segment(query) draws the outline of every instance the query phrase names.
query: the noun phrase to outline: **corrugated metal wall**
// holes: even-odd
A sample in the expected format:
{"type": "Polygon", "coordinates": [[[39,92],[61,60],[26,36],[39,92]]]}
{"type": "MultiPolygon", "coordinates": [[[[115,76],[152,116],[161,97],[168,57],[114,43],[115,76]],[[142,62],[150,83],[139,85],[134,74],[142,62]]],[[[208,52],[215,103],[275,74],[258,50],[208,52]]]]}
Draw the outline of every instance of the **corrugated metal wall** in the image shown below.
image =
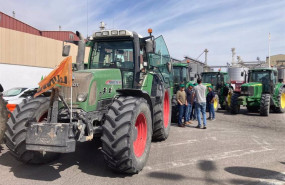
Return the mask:
{"type": "MultiPolygon", "coordinates": [[[[62,53],[62,41],[60,41],[44,37],[22,32],[4,28],[0,27],[0,63],[13,64],[40,67],[49,67],[53,68],[60,63],[59,62],[63,60],[62,53]]],[[[75,63],[77,52],[77,46],[72,44],[71,45],[71,49],[70,54],[72,57],[74,63],[75,63]]],[[[89,48],[86,48],[85,61],[87,62],[88,58],[89,48]]]]}
{"type": "Polygon", "coordinates": [[[40,31],[37,29],[27,24],[20,21],[1,12],[0,13],[0,27],[16,30],[23,32],[29,33],[37,35],[40,35],[40,31]]]}
{"type": "Polygon", "coordinates": [[[41,31],[41,35],[45,37],[51,38],[57,40],[65,41],[67,40],[71,40],[78,41],[79,39],[76,35],[76,34],[70,31],[41,31]]]}

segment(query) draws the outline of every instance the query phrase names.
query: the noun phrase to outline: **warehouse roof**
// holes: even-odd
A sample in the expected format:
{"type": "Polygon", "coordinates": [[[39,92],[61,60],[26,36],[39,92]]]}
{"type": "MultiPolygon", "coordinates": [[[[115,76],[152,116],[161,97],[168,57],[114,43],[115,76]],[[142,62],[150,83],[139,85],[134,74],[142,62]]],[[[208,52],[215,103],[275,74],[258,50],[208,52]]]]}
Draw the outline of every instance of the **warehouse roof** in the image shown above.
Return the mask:
{"type": "Polygon", "coordinates": [[[66,40],[79,40],[79,39],[76,35],[76,34],[71,31],[42,31],[21,21],[2,12],[0,12],[0,27],[1,27],[18,31],[36,35],[51,38],[57,40],[65,41],[66,40]]]}

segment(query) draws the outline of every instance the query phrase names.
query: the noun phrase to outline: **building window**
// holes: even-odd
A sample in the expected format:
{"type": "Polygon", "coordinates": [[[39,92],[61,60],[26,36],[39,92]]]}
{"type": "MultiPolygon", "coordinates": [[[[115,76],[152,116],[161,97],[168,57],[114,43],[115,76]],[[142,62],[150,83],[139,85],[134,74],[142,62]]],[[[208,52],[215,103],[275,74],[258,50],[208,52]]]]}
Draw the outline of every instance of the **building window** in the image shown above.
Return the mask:
{"type": "Polygon", "coordinates": [[[69,38],[70,40],[74,40],[74,35],[73,34],[69,34],[69,38]]]}

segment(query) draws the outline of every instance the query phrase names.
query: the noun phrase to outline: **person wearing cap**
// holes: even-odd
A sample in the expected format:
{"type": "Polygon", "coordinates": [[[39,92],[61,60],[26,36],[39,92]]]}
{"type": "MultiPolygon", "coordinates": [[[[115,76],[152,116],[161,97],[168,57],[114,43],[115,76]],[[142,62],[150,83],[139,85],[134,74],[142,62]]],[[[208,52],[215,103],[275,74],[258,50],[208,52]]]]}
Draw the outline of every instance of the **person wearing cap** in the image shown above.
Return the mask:
{"type": "Polygon", "coordinates": [[[206,119],[206,86],[205,87],[202,83],[202,79],[198,78],[197,81],[198,85],[194,87],[194,90],[193,97],[196,97],[196,108],[198,124],[196,127],[197,128],[202,128],[201,125],[201,114],[202,112],[203,120],[203,125],[204,125],[203,129],[206,129],[207,124],[206,119]]]}
{"type": "Polygon", "coordinates": [[[179,116],[178,125],[179,127],[183,127],[185,126],[182,122],[182,120],[183,116],[185,121],[186,115],[185,117],[187,102],[185,89],[185,85],[184,84],[180,84],[180,89],[178,90],[176,94],[176,98],[178,103],[179,109],[179,116]]]}
{"type": "Polygon", "coordinates": [[[186,121],[186,125],[193,124],[190,121],[190,116],[192,112],[193,105],[192,104],[193,101],[192,100],[193,96],[191,95],[194,93],[193,88],[195,86],[191,83],[189,83],[188,86],[189,87],[185,90],[187,98],[187,103],[185,116],[186,118],[185,117],[186,121]]]}
{"type": "Polygon", "coordinates": [[[215,119],[215,112],[214,107],[215,93],[213,92],[213,88],[212,86],[208,86],[208,88],[209,92],[208,92],[206,100],[207,100],[207,104],[209,108],[209,115],[208,120],[210,120],[214,121],[215,119]]]}

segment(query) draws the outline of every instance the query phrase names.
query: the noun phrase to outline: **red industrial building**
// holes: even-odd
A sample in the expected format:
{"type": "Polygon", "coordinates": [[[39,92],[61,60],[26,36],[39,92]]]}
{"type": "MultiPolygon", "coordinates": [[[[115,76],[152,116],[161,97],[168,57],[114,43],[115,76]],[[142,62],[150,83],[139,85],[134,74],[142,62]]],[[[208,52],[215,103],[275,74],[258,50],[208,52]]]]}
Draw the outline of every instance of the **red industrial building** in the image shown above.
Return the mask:
{"type": "Polygon", "coordinates": [[[76,34],[70,31],[42,31],[35,28],[27,24],[8,15],[3,13],[4,12],[0,12],[0,27],[1,27],[18,31],[36,35],[39,36],[47,37],[53,39],[62,41],[69,40],[73,40],[78,41],[79,39],[76,35],[76,34]]]}

